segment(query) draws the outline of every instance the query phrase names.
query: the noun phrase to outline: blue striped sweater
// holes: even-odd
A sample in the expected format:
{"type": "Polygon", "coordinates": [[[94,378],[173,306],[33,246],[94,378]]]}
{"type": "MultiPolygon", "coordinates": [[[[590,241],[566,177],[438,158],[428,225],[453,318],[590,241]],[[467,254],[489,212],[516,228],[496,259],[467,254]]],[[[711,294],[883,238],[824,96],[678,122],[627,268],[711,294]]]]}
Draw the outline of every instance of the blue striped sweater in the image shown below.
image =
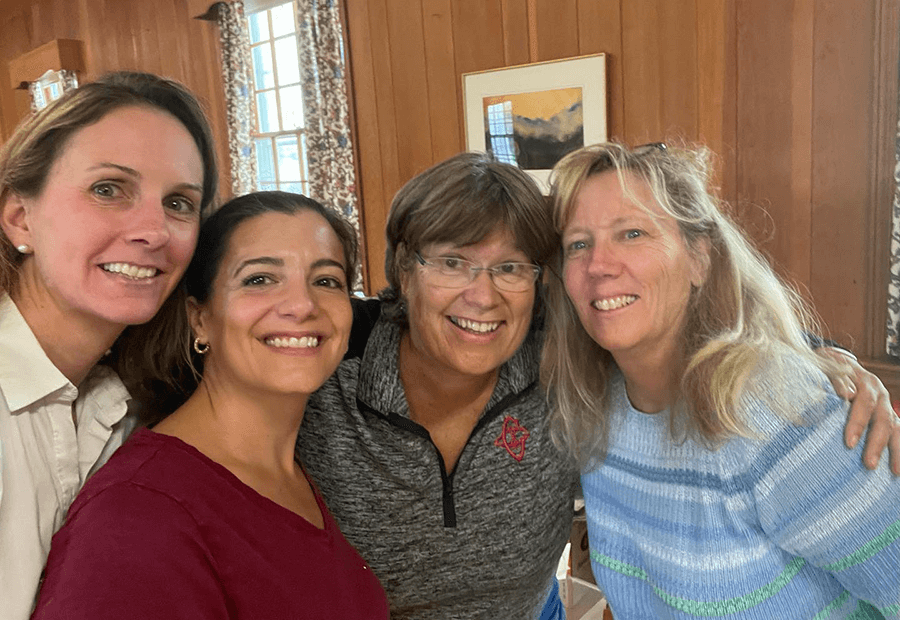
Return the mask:
{"type": "MultiPolygon", "coordinates": [[[[759,435],[753,439],[735,438],[713,452],[690,440],[679,444],[670,441],[666,414],[646,415],[630,407],[621,376],[613,381],[612,404],[614,420],[607,457],[602,466],[582,476],[588,521],[593,573],[608,599],[616,620],[656,618],[824,619],[841,618],[900,618],[900,481],[891,477],[884,461],[874,473],[862,468],[861,448],[846,450],[841,439],[848,405],[833,394],[823,375],[797,372],[791,394],[805,394],[810,401],[798,426],[774,415],[761,398],[743,398],[748,422],[759,435]]],[[[766,382],[760,379],[753,390],[766,389],[766,382]]]]}

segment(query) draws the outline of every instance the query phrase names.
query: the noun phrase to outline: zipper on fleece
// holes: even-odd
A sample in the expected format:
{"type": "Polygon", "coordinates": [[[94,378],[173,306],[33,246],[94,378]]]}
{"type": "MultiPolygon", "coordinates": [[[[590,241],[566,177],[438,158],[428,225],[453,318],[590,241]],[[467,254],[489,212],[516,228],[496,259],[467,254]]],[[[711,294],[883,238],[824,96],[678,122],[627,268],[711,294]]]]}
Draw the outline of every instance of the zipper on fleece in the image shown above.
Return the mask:
{"type": "MultiPolygon", "coordinates": [[[[357,397],[357,406],[360,411],[372,414],[406,431],[414,434],[426,440],[433,448],[437,457],[442,481],[442,502],[444,527],[453,528],[457,527],[457,520],[454,497],[453,482],[455,471],[448,473],[443,457],[435,444],[426,428],[406,417],[393,412],[384,414],[372,407],[357,397]]],[[[479,431],[509,408],[538,388],[538,383],[535,381],[520,392],[509,394],[489,409],[477,422],[469,436],[460,454],[460,459],[479,431]]]]}

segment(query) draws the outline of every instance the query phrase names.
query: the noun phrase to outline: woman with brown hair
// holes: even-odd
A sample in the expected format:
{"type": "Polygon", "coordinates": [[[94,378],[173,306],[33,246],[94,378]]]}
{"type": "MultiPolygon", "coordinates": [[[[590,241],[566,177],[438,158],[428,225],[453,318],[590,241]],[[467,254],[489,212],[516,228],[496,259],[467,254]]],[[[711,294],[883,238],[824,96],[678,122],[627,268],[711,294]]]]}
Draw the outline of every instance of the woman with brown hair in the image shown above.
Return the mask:
{"type": "Polygon", "coordinates": [[[0,480],[0,619],[19,620],[29,615],[51,538],[83,482],[110,456],[134,426],[133,416],[126,416],[129,379],[144,373],[146,341],[167,342],[178,329],[169,311],[159,312],[177,285],[193,254],[201,215],[215,196],[217,174],[210,129],[196,99],[181,85],[149,74],[115,73],[80,87],[22,123],[0,153],[0,480]]]}
{"type": "Polygon", "coordinates": [[[182,341],[200,363],[201,383],[185,403],[151,429],[138,430],[86,485],[71,507],[64,527],[55,535],[34,619],[234,619],[387,620],[388,612],[384,592],[372,571],[343,537],[303,467],[311,462],[295,458],[294,445],[308,397],[330,376],[346,351],[352,320],[349,290],[356,267],[357,247],[354,229],[336,214],[305,196],[280,192],[261,192],[241,196],[225,204],[202,225],[196,255],[185,277],[193,343],[185,336],[182,341]]]}

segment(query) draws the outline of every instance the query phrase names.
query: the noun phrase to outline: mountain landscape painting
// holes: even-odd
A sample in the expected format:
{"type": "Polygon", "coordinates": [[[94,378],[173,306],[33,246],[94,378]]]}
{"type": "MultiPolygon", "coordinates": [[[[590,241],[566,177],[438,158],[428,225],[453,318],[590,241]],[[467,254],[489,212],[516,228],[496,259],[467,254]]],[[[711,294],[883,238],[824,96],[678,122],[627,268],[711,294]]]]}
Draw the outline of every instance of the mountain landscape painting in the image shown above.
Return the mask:
{"type": "Polygon", "coordinates": [[[483,97],[485,141],[486,150],[493,152],[502,161],[513,158],[519,167],[526,170],[536,170],[549,169],[567,153],[585,145],[582,88],[577,87],[483,97]]]}

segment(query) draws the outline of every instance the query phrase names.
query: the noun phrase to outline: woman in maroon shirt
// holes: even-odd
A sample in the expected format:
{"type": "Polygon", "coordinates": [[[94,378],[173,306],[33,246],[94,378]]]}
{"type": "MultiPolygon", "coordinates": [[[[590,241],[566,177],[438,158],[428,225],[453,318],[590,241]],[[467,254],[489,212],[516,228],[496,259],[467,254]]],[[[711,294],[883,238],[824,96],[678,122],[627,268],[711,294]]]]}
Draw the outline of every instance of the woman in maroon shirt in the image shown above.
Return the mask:
{"type": "Polygon", "coordinates": [[[190,399],[151,430],[138,431],[87,485],[72,507],[65,526],[53,539],[46,577],[34,617],[78,619],[129,618],[246,618],[387,619],[387,600],[376,577],[342,535],[294,454],[294,444],[308,397],[334,371],[346,350],[352,319],[348,289],[358,261],[354,231],[341,218],[307,197],[279,192],[263,192],[237,198],[221,208],[202,226],[197,252],[186,276],[189,320],[202,379],[190,399]]]}

